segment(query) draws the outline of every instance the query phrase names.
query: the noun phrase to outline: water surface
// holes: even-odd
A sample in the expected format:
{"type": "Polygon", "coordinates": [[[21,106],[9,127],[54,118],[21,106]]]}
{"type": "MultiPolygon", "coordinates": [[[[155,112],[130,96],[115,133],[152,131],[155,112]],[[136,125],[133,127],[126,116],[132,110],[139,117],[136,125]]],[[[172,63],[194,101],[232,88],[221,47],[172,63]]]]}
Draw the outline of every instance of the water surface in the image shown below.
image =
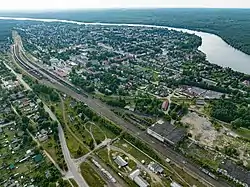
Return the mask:
{"type": "Polygon", "coordinates": [[[97,25],[116,26],[120,26],[143,27],[163,28],[170,29],[185,32],[199,36],[202,38],[202,44],[199,48],[199,50],[206,54],[207,58],[207,60],[211,63],[213,63],[219,65],[223,67],[228,67],[232,68],[232,69],[243,73],[250,74],[250,55],[248,55],[236,49],[229,45],[222,39],[218,36],[213,34],[202,32],[192,30],[177,28],[162,26],[151,25],[133,24],[122,24],[100,23],[89,23],[73,21],[66,20],[50,19],[46,19],[24,18],[2,17],[0,17],[0,19],[7,20],[17,20],[24,21],[26,20],[31,21],[54,22],[59,22],[76,24],[83,25],[97,25]]]}

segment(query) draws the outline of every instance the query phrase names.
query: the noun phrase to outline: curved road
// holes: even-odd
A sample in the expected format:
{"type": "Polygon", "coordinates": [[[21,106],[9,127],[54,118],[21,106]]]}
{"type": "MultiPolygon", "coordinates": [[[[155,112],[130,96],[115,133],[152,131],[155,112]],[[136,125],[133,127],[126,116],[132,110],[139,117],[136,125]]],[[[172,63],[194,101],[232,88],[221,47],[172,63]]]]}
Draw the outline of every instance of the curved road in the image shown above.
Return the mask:
{"type": "MultiPolygon", "coordinates": [[[[69,149],[68,149],[66,141],[64,134],[64,132],[60,123],[57,118],[54,114],[48,107],[45,103],[44,106],[44,108],[46,112],[48,112],[52,120],[57,121],[58,123],[58,133],[61,146],[65,161],[66,161],[68,168],[69,171],[66,173],[66,177],[74,177],[74,178],[77,183],[79,187],[89,187],[88,185],[78,170],[77,166],[74,162],[70,155],[69,149]]],[[[21,76],[20,76],[10,67],[5,63],[4,63],[6,67],[12,71],[17,77],[18,80],[23,84],[26,89],[31,90],[32,90],[28,84],[23,80],[21,76]]]]}
{"type": "MultiPolygon", "coordinates": [[[[42,67],[40,66],[39,72],[53,82],[49,84],[58,90],[63,92],[79,101],[86,103],[90,108],[103,117],[112,121],[117,124],[118,124],[131,133],[137,136],[141,140],[145,142],[160,153],[167,156],[174,163],[185,170],[188,173],[198,179],[204,183],[209,186],[216,186],[214,187],[221,186],[219,187],[230,186],[223,180],[216,180],[203,173],[195,163],[189,162],[189,160],[171,148],[160,142],[155,142],[156,140],[152,137],[142,131],[132,124],[125,121],[110,110],[110,107],[103,103],[99,100],[91,97],[85,97],[77,93],[71,89],[61,84],[48,75],[41,71],[42,67]],[[182,164],[184,160],[186,164],[182,164]]],[[[31,66],[33,65],[28,62],[24,62],[31,66]]],[[[19,54],[13,54],[17,56],[19,54]]]]}
{"type": "Polygon", "coordinates": [[[72,175],[77,183],[79,187],[88,187],[88,185],[78,170],[78,169],[72,158],[71,158],[69,150],[67,146],[66,140],[65,138],[63,129],[60,123],[57,118],[51,110],[45,105],[44,104],[44,109],[48,112],[50,116],[53,120],[58,122],[58,132],[59,138],[61,145],[62,151],[66,162],[70,173],[68,174],[69,176],[72,175]]]}

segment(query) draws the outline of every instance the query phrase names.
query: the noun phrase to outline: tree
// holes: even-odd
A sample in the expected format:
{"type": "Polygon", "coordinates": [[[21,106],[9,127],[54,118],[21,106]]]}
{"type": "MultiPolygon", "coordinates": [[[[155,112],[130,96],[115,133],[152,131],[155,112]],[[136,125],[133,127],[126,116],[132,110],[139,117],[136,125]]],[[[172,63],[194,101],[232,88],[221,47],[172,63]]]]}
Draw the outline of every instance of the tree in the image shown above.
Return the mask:
{"type": "Polygon", "coordinates": [[[50,182],[48,187],[56,187],[56,183],[50,182]]]}
{"type": "Polygon", "coordinates": [[[55,106],[53,105],[51,105],[50,108],[53,113],[55,112],[55,106]]]}
{"type": "Polygon", "coordinates": [[[93,150],[94,148],[94,143],[93,139],[91,139],[88,145],[89,145],[90,149],[93,150]]]}
{"type": "Polygon", "coordinates": [[[176,112],[171,112],[171,114],[170,114],[172,118],[172,119],[177,120],[177,118],[178,116],[176,112]]]}
{"type": "Polygon", "coordinates": [[[230,122],[236,119],[237,115],[237,106],[232,102],[225,100],[219,100],[212,103],[211,113],[211,116],[215,118],[226,122],[230,122]]]}
{"type": "Polygon", "coordinates": [[[77,150],[77,155],[80,156],[83,154],[83,150],[81,146],[79,146],[77,150]]]}
{"type": "Polygon", "coordinates": [[[22,121],[24,124],[28,124],[30,120],[27,116],[22,116],[22,121]]]}
{"type": "Polygon", "coordinates": [[[65,187],[65,182],[61,177],[58,181],[59,187],[65,187]]]}
{"type": "Polygon", "coordinates": [[[171,120],[171,116],[167,114],[164,116],[165,120],[170,122],[171,120]]]}
{"type": "Polygon", "coordinates": [[[42,109],[44,107],[44,103],[41,101],[40,103],[39,101],[39,105],[42,109]]]}

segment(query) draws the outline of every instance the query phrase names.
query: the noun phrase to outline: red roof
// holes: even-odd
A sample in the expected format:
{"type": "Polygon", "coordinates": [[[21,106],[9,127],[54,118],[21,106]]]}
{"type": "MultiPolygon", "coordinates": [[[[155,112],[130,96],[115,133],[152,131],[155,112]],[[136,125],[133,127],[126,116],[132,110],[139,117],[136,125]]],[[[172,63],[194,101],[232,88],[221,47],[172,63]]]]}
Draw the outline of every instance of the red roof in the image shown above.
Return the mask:
{"type": "Polygon", "coordinates": [[[165,100],[162,104],[162,108],[163,110],[167,110],[169,105],[169,101],[167,100],[165,100]]]}

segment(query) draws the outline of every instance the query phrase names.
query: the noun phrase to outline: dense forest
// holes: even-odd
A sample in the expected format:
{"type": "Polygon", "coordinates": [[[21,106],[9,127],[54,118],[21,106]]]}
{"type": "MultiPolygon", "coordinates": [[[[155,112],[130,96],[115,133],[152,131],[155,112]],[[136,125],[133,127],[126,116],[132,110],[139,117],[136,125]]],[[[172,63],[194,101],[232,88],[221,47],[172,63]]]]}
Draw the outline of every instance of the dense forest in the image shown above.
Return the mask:
{"type": "Polygon", "coordinates": [[[231,45],[236,48],[246,53],[250,54],[250,11],[247,9],[142,9],[138,10],[134,9],[116,9],[112,10],[96,10],[74,11],[60,12],[38,13],[24,13],[20,14],[16,13],[0,13],[1,16],[29,17],[40,18],[52,18],[73,20],[89,22],[100,22],[123,23],[131,23],[146,24],[163,25],[175,27],[185,28],[203,31],[213,33],[218,35],[231,45]]]}
{"type": "Polygon", "coordinates": [[[246,128],[250,128],[250,107],[245,103],[238,104],[238,107],[233,101],[229,100],[221,99],[222,100],[218,100],[212,101],[211,106],[211,116],[222,121],[227,122],[232,124],[234,128],[244,127],[246,128]]]}

